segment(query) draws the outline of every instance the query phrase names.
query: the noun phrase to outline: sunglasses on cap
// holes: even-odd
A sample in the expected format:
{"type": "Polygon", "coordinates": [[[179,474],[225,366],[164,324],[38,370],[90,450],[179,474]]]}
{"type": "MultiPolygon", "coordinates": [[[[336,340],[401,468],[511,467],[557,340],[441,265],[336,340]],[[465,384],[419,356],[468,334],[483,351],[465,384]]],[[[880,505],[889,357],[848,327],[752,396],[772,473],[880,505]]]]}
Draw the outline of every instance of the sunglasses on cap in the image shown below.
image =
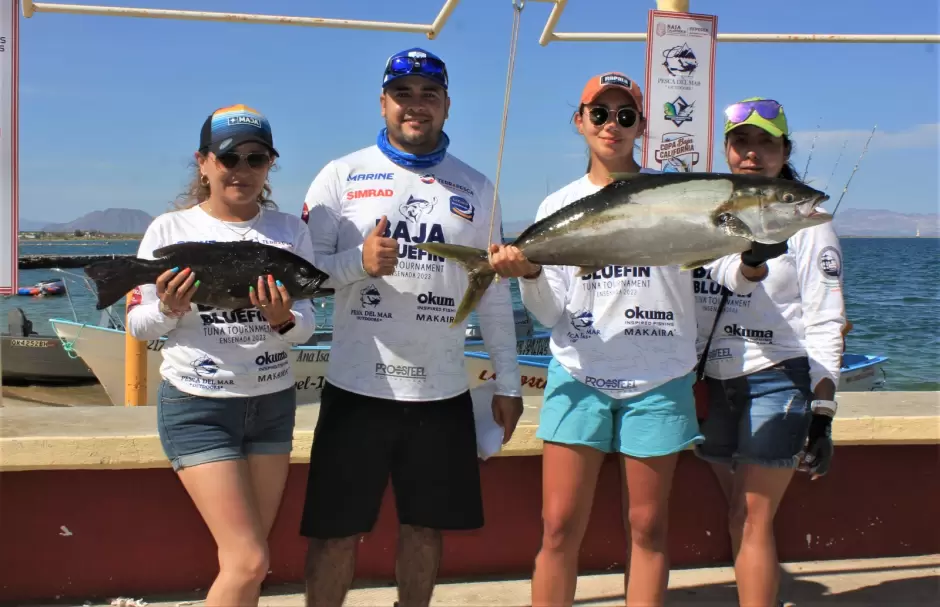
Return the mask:
{"type": "Polygon", "coordinates": [[[240,153],[232,152],[227,152],[216,156],[217,161],[227,169],[234,169],[243,159],[251,169],[258,169],[267,166],[271,161],[271,156],[263,152],[240,153]]]}
{"type": "MultiPolygon", "coordinates": [[[[629,128],[635,125],[637,121],[638,115],[637,111],[631,107],[625,106],[617,109],[615,116],[616,123],[623,128],[629,128]]],[[[610,120],[611,114],[611,110],[604,106],[594,106],[589,108],[589,119],[592,124],[596,126],[600,126],[604,125],[610,120]]]]}
{"type": "Polygon", "coordinates": [[[399,76],[411,74],[421,74],[429,76],[439,81],[446,86],[447,82],[446,68],[444,63],[436,58],[428,57],[423,57],[419,58],[407,56],[399,56],[391,59],[385,71],[385,75],[390,75],[399,76]]]}
{"type": "Polygon", "coordinates": [[[767,99],[763,100],[744,101],[732,104],[725,111],[725,115],[728,121],[732,124],[737,124],[743,122],[754,112],[766,120],[773,120],[781,114],[782,110],[782,106],[776,101],[767,99]]]}

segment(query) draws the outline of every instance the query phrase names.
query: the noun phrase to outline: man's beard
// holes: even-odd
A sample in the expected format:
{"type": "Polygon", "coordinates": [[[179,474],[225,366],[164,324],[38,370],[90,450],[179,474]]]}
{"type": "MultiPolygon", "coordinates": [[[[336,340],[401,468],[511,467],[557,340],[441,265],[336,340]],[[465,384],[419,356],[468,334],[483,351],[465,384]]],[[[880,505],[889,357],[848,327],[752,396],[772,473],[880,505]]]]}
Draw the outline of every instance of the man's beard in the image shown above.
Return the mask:
{"type": "Polygon", "coordinates": [[[426,150],[426,152],[430,152],[436,144],[440,136],[440,129],[424,132],[406,131],[401,128],[395,129],[389,128],[389,133],[402,144],[407,146],[426,150]]]}

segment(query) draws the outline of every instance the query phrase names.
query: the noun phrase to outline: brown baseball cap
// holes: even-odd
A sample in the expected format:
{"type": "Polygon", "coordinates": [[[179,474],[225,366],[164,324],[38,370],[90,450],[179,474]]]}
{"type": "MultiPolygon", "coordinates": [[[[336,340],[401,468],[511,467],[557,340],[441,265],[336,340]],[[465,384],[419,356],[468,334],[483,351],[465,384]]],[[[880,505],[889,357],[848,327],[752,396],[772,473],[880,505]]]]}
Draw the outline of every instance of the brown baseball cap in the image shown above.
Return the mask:
{"type": "Polygon", "coordinates": [[[627,91],[633,99],[636,105],[638,111],[642,116],[643,110],[643,95],[639,85],[633,80],[624,74],[617,72],[607,72],[593,77],[586,83],[581,96],[581,104],[592,104],[600,94],[606,90],[614,88],[619,88],[627,91]]]}

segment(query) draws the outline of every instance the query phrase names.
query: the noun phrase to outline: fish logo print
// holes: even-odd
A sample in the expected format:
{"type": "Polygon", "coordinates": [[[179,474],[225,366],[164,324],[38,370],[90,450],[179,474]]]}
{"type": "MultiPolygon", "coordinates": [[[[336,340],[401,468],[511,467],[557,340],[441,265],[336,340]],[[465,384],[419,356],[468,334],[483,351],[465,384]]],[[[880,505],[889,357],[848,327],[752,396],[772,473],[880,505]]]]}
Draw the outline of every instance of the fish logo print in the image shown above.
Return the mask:
{"type": "Polygon", "coordinates": [[[195,374],[200,377],[210,377],[214,375],[218,372],[218,365],[210,358],[208,356],[192,361],[191,365],[195,374]]]}
{"type": "Polygon", "coordinates": [[[400,205],[400,211],[404,217],[415,224],[419,224],[422,215],[431,211],[437,202],[436,198],[432,198],[430,201],[417,198],[409,194],[409,199],[400,205]]]}
{"type": "Polygon", "coordinates": [[[573,327],[578,330],[584,330],[593,327],[593,314],[587,310],[582,310],[571,314],[571,323],[573,327]]]}
{"type": "Polygon", "coordinates": [[[670,75],[676,77],[691,77],[698,66],[697,58],[692,50],[686,42],[681,45],[673,47],[662,52],[665,60],[662,64],[670,75]]]}
{"type": "Polygon", "coordinates": [[[381,294],[373,283],[360,290],[360,300],[362,308],[377,306],[381,301],[381,294]]]}

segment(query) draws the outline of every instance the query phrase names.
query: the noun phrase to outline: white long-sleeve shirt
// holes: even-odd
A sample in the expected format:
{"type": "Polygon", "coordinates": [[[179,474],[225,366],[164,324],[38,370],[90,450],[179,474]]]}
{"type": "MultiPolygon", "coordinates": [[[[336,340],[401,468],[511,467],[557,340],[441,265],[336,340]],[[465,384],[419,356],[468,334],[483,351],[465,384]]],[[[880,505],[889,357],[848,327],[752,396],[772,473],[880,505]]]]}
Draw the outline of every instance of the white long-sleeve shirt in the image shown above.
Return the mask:
{"type": "MultiPolygon", "coordinates": [[[[289,353],[292,344],[306,342],[315,330],[314,309],[310,300],[296,300],[292,304],[295,326],[282,336],[273,330],[258,308],[233,311],[192,304],[189,312],[179,319],[164,315],[159,309],[155,284],[138,286],[132,293],[128,313],[127,329],[136,339],[149,340],[167,336],[162,352],[161,375],[183,392],[210,397],[243,397],[276,392],[294,385],[289,353]]],[[[222,242],[248,240],[285,248],[314,263],[308,227],[296,216],[270,209],[264,210],[260,219],[243,222],[221,222],[196,206],[185,210],[166,213],[155,218],[142,238],[137,257],[154,260],[153,251],[161,247],[182,242],[222,242]]],[[[196,279],[206,281],[212,278],[196,274],[196,279]]]]}
{"type": "MultiPolygon", "coordinates": [[[[334,288],[334,337],[326,379],[344,390],[379,398],[407,401],[427,401],[451,398],[469,389],[464,360],[466,323],[449,327],[468,284],[467,272],[459,263],[434,256],[414,247],[421,242],[443,242],[488,249],[491,212],[495,214],[493,242],[500,238],[501,214],[498,201],[494,209],[494,187],[486,177],[451,155],[429,170],[410,170],[394,164],[374,145],[329,162],[314,179],[306,195],[303,214],[309,225],[318,267],[331,276],[324,286],[334,288]],[[399,242],[398,264],[393,275],[371,278],[364,269],[362,257],[365,238],[375,229],[384,214],[389,222],[385,235],[399,242]]],[[[521,381],[516,354],[516,339],[508,280],[492,283],[476,307],[485,346],[496,373],[497,394],[521,396],[521,381]]]]}
{"type": "MultiPolygon", "coordinates": [[[[696,329],[691,273],[676,266],[654,267],[608,266],[588,277],[578,276],[575,267],[545,265],[536,279],[519,279],[522,301],[542,325],[552,328],[550,350],[560,365],[578,380],[615,398],[629,398],[644,393],[691,371],[696,363],[695,349],[696,329]]],[[[577,200],[600,190],[586,175],[550,195],[541,203],[536,216],[537,221],[577,200]]],[[[658,172],[643,168],[641,172],[658,172]]]]}
{"type": "Polygon", "coordinates": [[[842,350],[842,330],[846,322],[842,285],[842,254],[839,240],[830,223],[800,230],[788,240],[788,253],[767,261],[768,274],[763,281],[751,282],[741,275],[740,255],[728,255],[694,271],[699,333],[698,348],[703,348],[714,321],[722,285],[732,290],[718,323],[709,351],[705,374],[718,379],[728,379],[752,373],[795,357],[808,356],[812,389],[823,379],[828,377],[837,386],[839,382],[842,350]]]}

